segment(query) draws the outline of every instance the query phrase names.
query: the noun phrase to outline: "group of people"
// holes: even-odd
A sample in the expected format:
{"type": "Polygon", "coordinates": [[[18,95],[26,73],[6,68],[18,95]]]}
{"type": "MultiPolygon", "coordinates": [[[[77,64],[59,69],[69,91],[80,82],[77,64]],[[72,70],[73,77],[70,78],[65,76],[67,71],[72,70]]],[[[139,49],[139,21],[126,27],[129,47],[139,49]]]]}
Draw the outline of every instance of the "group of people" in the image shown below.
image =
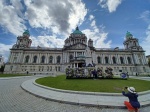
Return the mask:
{"type": "Polygon", "coordinates": [[[106,67],[105,73],[103,73],[103,69],[101,68],[97,68],[97,72],[95,68],[92,72],[94,78],[101,77],[112,78],[113,76],[113,72],[112,74],[113,69],[110,67],[106,67]]]}

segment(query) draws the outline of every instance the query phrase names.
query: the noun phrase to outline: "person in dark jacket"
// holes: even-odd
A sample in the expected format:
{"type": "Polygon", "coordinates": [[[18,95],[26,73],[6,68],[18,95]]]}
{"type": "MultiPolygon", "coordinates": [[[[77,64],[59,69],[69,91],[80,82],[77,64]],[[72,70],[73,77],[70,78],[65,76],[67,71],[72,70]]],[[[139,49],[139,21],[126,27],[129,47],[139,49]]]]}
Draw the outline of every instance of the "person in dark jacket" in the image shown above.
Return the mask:
{"type": "Polygon", "coordinates": [[[97,78],[97,72],[95,68],[92,72],[93,75],[96,80],[97,78]]]}
{"type": "Polygon", "coordinates": [[[124,101],[124,105],[126,106],[129,111],[130,112],[138,112],[139,107],[140,109],[140,104],[138,100],[138,94],[136,92],[134,87],[126,87],[122,90],[122,94],[127,97],[129,98],[129,103],[128,101],[124,101]],[[128,91],[128,93],[125,93],[125,89],[129,90],[128,91]]]}

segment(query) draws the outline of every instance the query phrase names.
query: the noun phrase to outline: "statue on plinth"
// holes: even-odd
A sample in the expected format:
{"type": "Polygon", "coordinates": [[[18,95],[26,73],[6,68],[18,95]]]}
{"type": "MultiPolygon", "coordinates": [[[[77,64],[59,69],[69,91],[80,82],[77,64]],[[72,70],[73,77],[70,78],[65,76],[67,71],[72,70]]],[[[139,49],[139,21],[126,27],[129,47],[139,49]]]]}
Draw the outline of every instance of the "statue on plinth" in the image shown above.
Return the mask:
{"type": "Polygon", "coordinates": [[[84,53],[86,57],[85,60],[86,66],[89,67],[87,66],[92,67],[93,66],[91,53],[90,48],[87,46],[85,50],[85,53],[84,53]]]}

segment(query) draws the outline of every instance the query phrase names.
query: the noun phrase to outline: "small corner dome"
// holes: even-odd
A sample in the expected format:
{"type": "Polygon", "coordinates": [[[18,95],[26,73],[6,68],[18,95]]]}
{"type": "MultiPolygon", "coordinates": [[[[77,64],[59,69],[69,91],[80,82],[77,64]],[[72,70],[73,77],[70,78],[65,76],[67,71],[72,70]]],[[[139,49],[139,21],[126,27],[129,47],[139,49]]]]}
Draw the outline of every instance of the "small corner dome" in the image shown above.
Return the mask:
{"type": "Polygon", "coordinates": [[[133,35],[129,32],[127,30],[126,37],[128,39],[133,37],[133,35]]]}
{"type": "Polygon", "coordinates": [[[73,34],[83,34],[79,29],[77,25],[75,32],[74,30],[73,34]]]}
{"type": "Polygon", "coordinates": [[[30,35],[30,34],[28,30],[24,30],[26,31],[22,34],[25,35],[31,36],[30,35]]]}

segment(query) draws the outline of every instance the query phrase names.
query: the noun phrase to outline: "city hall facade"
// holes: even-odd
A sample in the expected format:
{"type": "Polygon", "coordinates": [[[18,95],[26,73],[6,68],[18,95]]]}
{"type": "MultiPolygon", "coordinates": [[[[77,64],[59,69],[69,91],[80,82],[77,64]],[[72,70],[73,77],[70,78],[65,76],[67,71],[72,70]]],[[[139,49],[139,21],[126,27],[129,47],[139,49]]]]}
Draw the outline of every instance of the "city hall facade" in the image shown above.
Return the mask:
{"type": "Polygon", "coordinates": [[[30,34],[28,30],[25,31],[22,36],[18,36],[16,44],[14,44],[10,50],[10,55],[7,63],[6,63],[4,72],[7,73],[21,73],[42,74],[48,74],[54,72],[65,72],[65,70],[69,65],[71,68],[75,68],[82,67],[83,62],[81,61],[77,61],[71,62],[77,57],[85,57],[85,50],[88,48],[90,51],[90,55],[92,59],[92,63],[94,63],[96,69],[97,68],[99,67],[105,70],[107,66],[112,68],[114,74],[119,74],[120,69],[123,72],[128,72],[129,75],[141,74],[145,74],[150,72],[149,69],[145,54],[145,52],[141,46],[139,44],[138,39],[133,37],[133,35],[129,32],[126,33],[126,38],[124,42],[123,41],[124,47],[124,49],[119,49],[118,47],[114,48],[95,48],[93,45],[93,40],[91,39],[87,39],[86,35],[81,32],[78,27],[77,27],[74,32],[70,34],[70,35],[64,42],[64,44],[63,48],[47,48],[38,46],[36,47],[31,47],[32,40],[29,38],[30,34]]]}

